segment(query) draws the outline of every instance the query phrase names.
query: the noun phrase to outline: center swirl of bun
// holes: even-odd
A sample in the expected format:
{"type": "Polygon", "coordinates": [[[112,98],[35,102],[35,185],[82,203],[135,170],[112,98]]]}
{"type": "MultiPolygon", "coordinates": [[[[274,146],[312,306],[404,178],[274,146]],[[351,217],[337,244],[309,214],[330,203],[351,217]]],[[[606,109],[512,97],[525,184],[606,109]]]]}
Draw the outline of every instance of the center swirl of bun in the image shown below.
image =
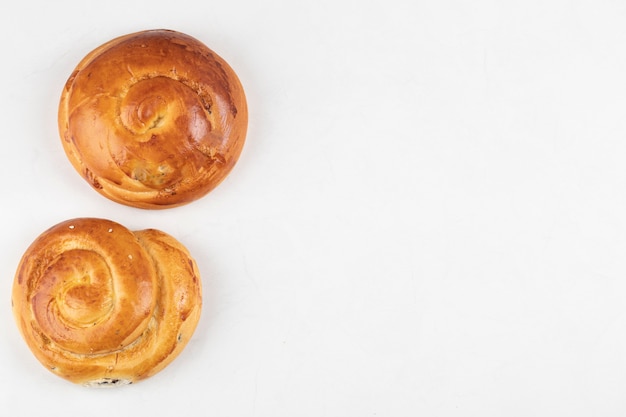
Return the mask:
{"type": "Polygon", "coordinates": [[[145,330],[156,302],[156,273],[149,257],[139,245],[133,234],[121,228],[101,231],[94,228],[70,229],[69,225],[65,231],[49,236],[47,267],[32,271],[30,302],[34,317],[41,330],[42,337],[73,353],[88,354],[113,351],[128,346],[145,330]]]}

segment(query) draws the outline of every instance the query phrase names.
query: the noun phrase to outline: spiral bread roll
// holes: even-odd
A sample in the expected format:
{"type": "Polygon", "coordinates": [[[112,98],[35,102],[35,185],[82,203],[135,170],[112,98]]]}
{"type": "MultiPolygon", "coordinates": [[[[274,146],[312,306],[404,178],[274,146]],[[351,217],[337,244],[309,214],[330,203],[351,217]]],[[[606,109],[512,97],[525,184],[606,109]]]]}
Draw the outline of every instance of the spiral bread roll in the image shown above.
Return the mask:
{"type": "Polygon", "coordinates": [[[47,230],[34,241],[24,254],[15,276],[12,297],[13,312],[21,334],[38,360],[52,372],[72,382],[93,386],[129,384],[146,378],[163,369],[180,353],[193,334],[200,316],[202,300],[200,280],[196,263],[184,246],[172,237],[160,231],[151,229],[132,232],[119,224],[105,219],[81,218],[63,222],[47,230]]]}
{"type": "Polygon", "coordinates": [[[221,58],[198,40],[178,32],[166,30],[150,30],[127,35],[114,39],[95,49],[80,62],[69,78],[61,95],[58,117],[59,129],[64,149],[72,165],[98,192],[114,201],[131,206],[149,209],[179,206],[200,198],[216,187],[229,173],[240,156],[247,131],[247,105],[242,85],[232,68],[221,58]]]}

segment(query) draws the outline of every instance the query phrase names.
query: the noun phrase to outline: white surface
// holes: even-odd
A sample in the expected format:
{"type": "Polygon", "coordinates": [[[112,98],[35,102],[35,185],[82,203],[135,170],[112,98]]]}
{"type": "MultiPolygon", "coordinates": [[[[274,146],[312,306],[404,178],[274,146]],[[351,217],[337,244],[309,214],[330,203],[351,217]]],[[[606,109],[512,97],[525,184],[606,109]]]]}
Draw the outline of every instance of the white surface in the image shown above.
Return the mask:
{"type": "Polygon", "coordinates": [[[626,413],[626,82],[626,7],[622,1],[593,0],[467,1],[204,1],[110,1],[99,3],[80,1],[3,2],[0,8],[3,149],[1,171],[3,182],[0,252],[0,294],[6,303],[0,310],[0,414],[14,416],[206,415],[211,416],[523,416],[587,415],[622,416],[626,413]],[[57,103],[62,86],[78,61],[91,49],[118,35],[150,28],[173,28],[201,39],[234,66],[247,92],[250,114],[249,138],[240,161],[226,181],[206,198],[180,209],[152,212],[122,207],[98,195],[73,171],[62,150],[56,129],[57,103]],[[109,390],[91,390],[69,384],[46,371],[32,356],[14,326],[9,301],[13,275],[22,253],[39,233],[61,220],[85,216],[107,217],[134,229],[156,227],[179,238],[197,258],[204,282],[205,304],[200,326],[184,353],[163,372],[138,385],[109,390]]]}

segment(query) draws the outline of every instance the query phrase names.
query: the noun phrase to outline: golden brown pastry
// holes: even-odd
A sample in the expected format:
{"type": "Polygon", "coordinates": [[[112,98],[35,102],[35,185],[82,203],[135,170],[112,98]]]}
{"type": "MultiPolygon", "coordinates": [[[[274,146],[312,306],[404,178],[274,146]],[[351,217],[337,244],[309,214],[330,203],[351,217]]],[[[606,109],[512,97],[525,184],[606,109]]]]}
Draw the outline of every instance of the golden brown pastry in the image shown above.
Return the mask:
{"type": "Polygon", "coordinates": [[[132,232],[113,221],[91,218],[80,218],[63,222],[45,231],[28,248],[19,265],[15,278],[12,297],[13,312],[21,334],[36,357],[50,371],[72,382],[92,386],[129,384],[151,376],[165,367],[180,353],[193,334],[200,316],[201,304],[201,285],[197,265],[183,245],[167,234],[153,229],[132,232]]]}
{"type": "Polygon", "coordinates": [[[238,159],[244,144],[247,128],[247,105],[242,85],[231,67],[221,58],[202,43],[188,35],[168,30],[150,30],[123,36],[110,41],[92,51],[78,65],[69,78],[61,95],[58,117],[60,134],[65,152],[75,169],[99,192],[114,201],[131,206],[150,209],[179,206],[200,198],[217,186],[229,173],[238,159]]]}

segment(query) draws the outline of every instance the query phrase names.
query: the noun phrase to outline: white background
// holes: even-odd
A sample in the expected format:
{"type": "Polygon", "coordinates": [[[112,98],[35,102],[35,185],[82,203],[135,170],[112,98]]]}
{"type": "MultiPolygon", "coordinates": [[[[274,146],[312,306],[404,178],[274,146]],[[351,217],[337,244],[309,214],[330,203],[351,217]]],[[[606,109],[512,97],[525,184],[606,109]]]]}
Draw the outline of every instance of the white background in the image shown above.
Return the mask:
{"type": "Polygon", "coordinates": [[[622,416],[626,414],[626,5],[622,0],[526,0],[248,1],[147,1],[109,0],[105,2],[74,1],[4,2],[0,5],[1,66],[2,200],[0,263],[0,414],[10,416],[204,415],[209,416],[622,416]],[[250,111],[249,133],[242,157],[228,179],[208,196],[185,207],[163,211],[147,211],[120,206],[100,196],[72,169],[63,152],[55,125],[60,91],[77,62],[92,49],[118,35],[153,28],[177,29],[201,40],[230,63],[244,84],[250,111]],[[132,229],[159,228],[186,244],[198,262],[203,279],[205,302],[199,326],[186,350],[164,371],[138,385],[108,390],[85,389],[54,376],[36,361],[17,332],[9,305],[12,280],[20,257],[37,235],[62,220],[85,216],[110,218],[132,229]]]}

